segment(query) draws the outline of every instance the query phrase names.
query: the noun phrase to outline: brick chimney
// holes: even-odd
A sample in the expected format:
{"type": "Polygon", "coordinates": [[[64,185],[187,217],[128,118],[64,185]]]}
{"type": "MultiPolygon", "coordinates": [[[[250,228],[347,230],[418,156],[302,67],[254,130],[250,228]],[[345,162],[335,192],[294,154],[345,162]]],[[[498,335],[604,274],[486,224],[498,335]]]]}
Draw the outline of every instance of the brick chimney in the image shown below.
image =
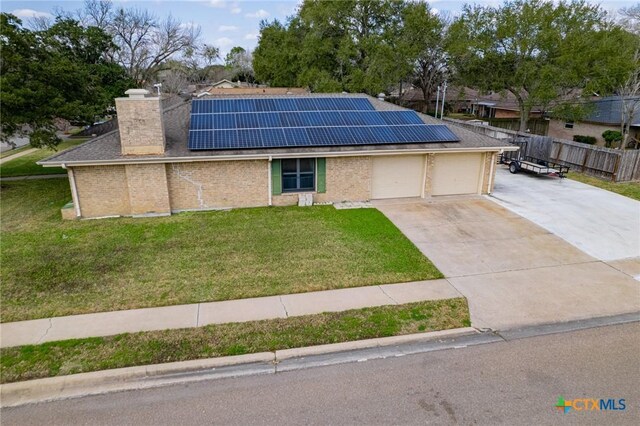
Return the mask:
{"type": "Polygon", "coordinates": [[[131,89],[124,92],[129,97],[115,98],[120,136],[122,155],[144,155],[163,154],[165,150],[165,138],[160,97],[154,96],[149,96],[149,91],[144,89],[131,89]]]}

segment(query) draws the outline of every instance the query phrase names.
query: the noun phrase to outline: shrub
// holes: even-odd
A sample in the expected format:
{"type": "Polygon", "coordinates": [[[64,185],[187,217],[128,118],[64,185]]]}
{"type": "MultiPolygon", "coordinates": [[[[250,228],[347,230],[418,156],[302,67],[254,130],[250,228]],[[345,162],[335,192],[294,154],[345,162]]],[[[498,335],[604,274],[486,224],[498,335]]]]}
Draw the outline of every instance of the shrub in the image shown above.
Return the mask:
{"type": "Polygon", "coordinates": [[[596,144],[596,138],[591,136],[578,135],[574,135],[573,137],[573,141],[592,145],[596,144]]]}
{"type": "Polygon", "coordinates": [[[621,142],[622,140],[622,133],[619,131],[609,130],[607,130],[602,133],[602,136],[604,139],[607,147],[611,147],[612,143],[615,142],[621,142]]]}

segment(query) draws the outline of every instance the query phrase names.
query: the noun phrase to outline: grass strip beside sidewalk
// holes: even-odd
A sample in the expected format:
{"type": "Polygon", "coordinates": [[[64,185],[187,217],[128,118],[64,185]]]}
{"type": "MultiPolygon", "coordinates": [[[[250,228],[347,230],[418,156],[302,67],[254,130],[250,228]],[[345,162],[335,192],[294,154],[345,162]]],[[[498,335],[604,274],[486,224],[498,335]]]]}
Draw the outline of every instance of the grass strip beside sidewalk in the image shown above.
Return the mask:
{"type": "MultiPolygon", "coordinates": [[[[9,161],[3,164],[0,168],[0,177],[30,176],[35,175],[60,174],[65,174],[67,171],[59,167],[54,167],[46,168],[35,163],[36,162],[78,145],[87,141],[89,139],[83,138],[75,139],[65,140],[58,145],[55,150],[44,148],[9,161]]],[[[20,152],[16,149],[15,153],[20,152]]],[[[28,148],[32,148],[30,145],[28,148]]]]}
{"type": "Polygon", "coordinates": [[[466,327],[471,324],[466,300],[462,298],[369,308],[333,313],[326,313],[281,319],[214,325],[196,328],[135,333],[106,337],[79,339],[10,348],[0,350],[0,381],[4,383],[109,369],[252,353],[399,335],[466,327]]]}

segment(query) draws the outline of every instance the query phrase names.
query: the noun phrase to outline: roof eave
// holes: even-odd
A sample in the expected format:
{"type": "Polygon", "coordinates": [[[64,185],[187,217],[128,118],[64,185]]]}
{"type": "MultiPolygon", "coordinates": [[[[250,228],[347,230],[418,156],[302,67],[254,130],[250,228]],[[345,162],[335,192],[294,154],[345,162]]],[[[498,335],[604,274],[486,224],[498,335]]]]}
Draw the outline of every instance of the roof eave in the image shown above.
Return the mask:
{"type": "Polygon", "coordinates": [[[56,162],[44,161],[36,163],[44,167],[59,167],[63,165],[67,167],[82,166],[115,165],[138,164],[178,163],[191,162],[218,161],[259,160],[273,158],[300,158],[333,157],[371,156],[390,155],[401,155],[435,153],[490,152],[515,151],[520,149],[516,146],[494,146],[490,147],[436,148],[425,148],[400,150],[398,149],[350,151],[318,152],[310,152],[270,153],[240,155],[236,154],[199,156],[154,158],[127,158],[112,160],[74,161],[60,161],[56,162]]]}

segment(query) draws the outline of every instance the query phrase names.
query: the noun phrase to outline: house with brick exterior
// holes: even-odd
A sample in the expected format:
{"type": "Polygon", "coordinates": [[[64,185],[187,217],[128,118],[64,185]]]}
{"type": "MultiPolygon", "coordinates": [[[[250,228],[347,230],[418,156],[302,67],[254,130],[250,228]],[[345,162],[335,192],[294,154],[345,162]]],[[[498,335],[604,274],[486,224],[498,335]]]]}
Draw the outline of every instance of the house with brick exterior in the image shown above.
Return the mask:
{"type": "MultiPolygon", "coordinates": [[[[609,97],[592,97],[589,101],[589,111],[586,117],[578,121],[570,121],[553,118],[550,119],[548,136],[561,139],[572,140],[575,135],[595,137],[597,145],[605,147],[606,143],[602,135],[607,130],[620,131],[622,118],[623,104],[623,99],[619,96],[611,96],[609,97]]],[[[630,137],[636,140],[640,140],[640,111],[637,111],[630,121],[630,126],[629,131],[630,137]]]]}
{"type": "Polygon", "coordinates": [[[301,201],[319,203],[410,197],[423,198],[463,194],[486,194],[492,191],[497,156],[501,151],[515,149],[507,143],[454,126],[445,126],[441,121],[375,98],[358,94],[323,94],[241,95],[192,99],[164,109],[159,98],[142,89],[131,89],[125,97],[116,99],[118,129],[39,162],[43,167],[62,167],[68,171],[72,200],[62,211],[64,219],[166,215],[183,211],[269,206],[297,205],[301,201]]]}

